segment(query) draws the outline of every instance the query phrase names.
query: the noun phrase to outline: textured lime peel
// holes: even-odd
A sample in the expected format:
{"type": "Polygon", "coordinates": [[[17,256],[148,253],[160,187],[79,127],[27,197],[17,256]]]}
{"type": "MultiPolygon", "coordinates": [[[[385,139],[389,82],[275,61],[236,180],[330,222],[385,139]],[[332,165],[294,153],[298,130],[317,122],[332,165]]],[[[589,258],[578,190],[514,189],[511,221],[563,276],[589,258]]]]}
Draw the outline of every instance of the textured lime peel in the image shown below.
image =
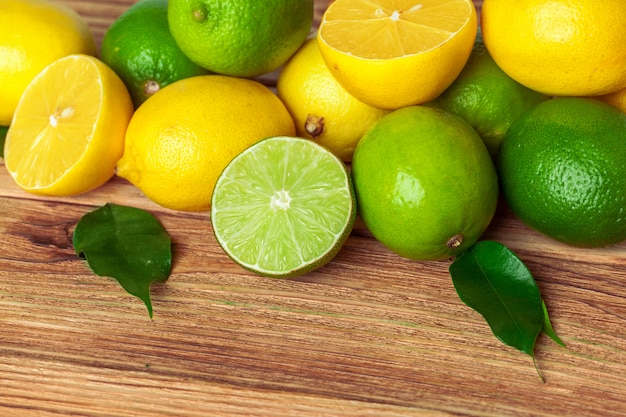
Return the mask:
{"type": "Polygon", "coordinates": [[[252,146],[233,159],[218,179],[213,195],[211,214],[214,233],[219,244],[232,259],[244,268],[263,276],[276,277],[293,277],[315,269],[327,263],[338,253],[351,231],[356,217],[356,205],[351,179],[345,164],[328,150],[306,139],[282,136],[265,139],[252,146]]]}

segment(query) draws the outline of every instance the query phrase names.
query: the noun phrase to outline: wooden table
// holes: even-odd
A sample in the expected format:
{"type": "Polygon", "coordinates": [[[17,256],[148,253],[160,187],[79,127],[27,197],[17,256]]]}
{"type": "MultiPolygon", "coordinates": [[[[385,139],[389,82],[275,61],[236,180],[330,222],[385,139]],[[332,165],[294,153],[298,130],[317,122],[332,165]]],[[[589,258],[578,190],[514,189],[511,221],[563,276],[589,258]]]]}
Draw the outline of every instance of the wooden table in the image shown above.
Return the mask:
{"type": "MultiPolygon", "coordinates": [[[[449,262],[415,262],[402,259],[385,249],[359,224],[338,257],[324,268],[294,280],[264,279],[243,271],[226,257],[214,240],[208,215],[167,211],[150,202],[128,183],[117,178],[98,190],[75,198],[38,198],[17,189],[4,168],[0,167],[0,416],[328,416],[626,416],[626,244],[602,250],[580,250],[560,245],[527,229],[502,205],[485,238],[498,240],[515,250],[535,274],[557,331],[568,346],[565,350],[543,335],[537,340],[536,359],[546,381],[542,384],[529,357],[498,342],[482,318],[458,299],[447,272],[449,262]],[[97,276],[75,255],[71,241],[73,228],[82,215],[108,202],[131,205],[154,212],[172,236],[175,261],[170,280],[152,287],[154,318],[150,320],[142,303],[124,292],[114,280],[97,276]]],[[[122,13],[132,0],[65,0],[88,19],[99,41],[110,22],[122,13]]]]}

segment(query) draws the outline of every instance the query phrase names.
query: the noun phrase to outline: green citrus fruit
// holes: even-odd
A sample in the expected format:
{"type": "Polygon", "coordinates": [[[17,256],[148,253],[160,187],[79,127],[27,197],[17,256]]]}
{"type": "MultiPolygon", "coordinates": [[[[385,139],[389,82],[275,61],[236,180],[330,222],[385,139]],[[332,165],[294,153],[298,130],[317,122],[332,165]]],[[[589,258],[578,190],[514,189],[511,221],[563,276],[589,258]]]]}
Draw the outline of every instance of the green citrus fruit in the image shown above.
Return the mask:
{"type": "Polygon", "coordinates": [[[170,29],[179,46],[193,61],[214,72],[230,76],[251,77],[261,75],[275,70],[289,59],[305,40],[312,26],[314,0],[232,0],[227,2],[218,0],[169,0],[168,15],[170,29]]]}
{"type": "Polygon", "coordinates": [[[433,101],[430,105],[450,111],[460,116],[470,123],[482,138],[494,160],[497,159],[500,145],[510,125],[526,110],[550,97],[532,90],[515,81],[499,68],[485,47],[479,32],[469,59],[461,73],[449,88],[433,101]]]}
{"type": "Polygon", "coordinates": [[[208,71],[190,60],[181,50],[170,33],[167,16],[168,0],[140,0],[124,12],[108,29],[102,41],[101,58],[107,64],[122,78],[130,93],[136,108],[143,103],[146,99],[166,85],[181,79],[208,73],[208,71]]]}
{"type": "Polygon", "coordinates": [[[307,139],[281,136],[269,138],[256,143],[233,159],[220,176],[216,184],[212,198],[211,219],[217,241],[227,254],[241,266],[263,276],[278,277],[293,277],[320,267],[332,259],[340,249],[351,232],[356,216],[356,205],[350,175],[344,163],[327,149],[307,139]]]}
{"type": "Polygon", "coordinates": [[[495,212],[498,194],[498,183],[494,165],[482,140],[469,124],[458,116],[440,109],[423,106],[412,106],[396,110],[380,119],[360,140],[353,155],[352,170],[360,215],[373,236],[390,249],[402,256],[417,260],[438,260],[448,258],[463,252],[475,243],[488,226],[495,212]]]}
{"type": "Polygon", "coordinates": [[[626,240],[626,178],[623,171],[626,166],[626,114],[601,101],[581,98],[555,98],[538,105],[526,113],[511,126],[502,144],[499,165],[503,194],[511,210],[527,225],[548,236],[567,244],[584,247],[602,247],[626,240]]]}

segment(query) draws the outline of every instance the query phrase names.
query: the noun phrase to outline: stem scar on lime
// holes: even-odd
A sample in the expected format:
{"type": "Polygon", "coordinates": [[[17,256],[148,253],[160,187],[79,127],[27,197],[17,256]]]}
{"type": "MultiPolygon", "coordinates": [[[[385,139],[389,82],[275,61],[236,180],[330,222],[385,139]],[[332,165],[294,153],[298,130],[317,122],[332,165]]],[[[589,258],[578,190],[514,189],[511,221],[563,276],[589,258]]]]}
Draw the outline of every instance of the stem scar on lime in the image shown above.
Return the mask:
{"type": "Polygon", "coordinates": [[[206,21],[209,13],[205,5],[203,4],[201,5],[200,5],[196,8],[192,12],[194,20],[200,23],[206,21]]]}

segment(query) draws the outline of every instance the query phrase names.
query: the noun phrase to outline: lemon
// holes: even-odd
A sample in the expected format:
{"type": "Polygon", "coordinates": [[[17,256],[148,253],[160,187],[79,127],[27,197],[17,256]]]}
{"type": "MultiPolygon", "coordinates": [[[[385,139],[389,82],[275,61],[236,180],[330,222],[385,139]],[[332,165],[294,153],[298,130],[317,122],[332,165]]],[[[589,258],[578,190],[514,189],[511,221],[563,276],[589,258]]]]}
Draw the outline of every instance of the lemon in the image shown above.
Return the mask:
{"type": "Polygon", "coordinates": [[[454,80],[462,70],[471,52],[477,30],[476,10],[471,0],[450,0],[443,2],[439,0],[406,0],[402,1],[386,0],[336,0],[329,5],[323,16],[317,36],[323,57],[333,75],[347,91],[359,100],[375,107],[393,109],[431,101],[444,91],[454,80]]]}
{"type": "Polygon", "coordinates": [[[314,0],[231,0],[226,2],[219,0],[169,0],[168,11],[169,26],[172,34],[179,46],[190,59],[213,72],[225,75],[244,77],[253,77],[274,71],[288,60],[305,40],[312,26],[314,0]]]}
{"type": "Polygon", "coordinates": [[[84,19],[71,8],[56,1],[40,0],[1,0],[0,5],[0,73],[0,125],[9,125],[22,93],[30,82],[43,68],[57,59],[68,55],[81,53],[92,55],[96,55],[96,45],[93,35],[84,19]]]}
{"type": "Polygon", "coordinates": [[[350,175],[344,163],[328,150],[304,138],[286,137],[271,137],[256,143],[235,157],[220,176],[216,184],[211,209],[212,226],[218,242],[228,255],[241,266],[258,274],[271,277],[294,277],[323,266],[337,254],[350,234],[356,217],[356,205],[350,175]]]}
{"type": "Polygon", "coordinates": [[[409,106],[389,113],[372,126],[357,145],[352,162],[352,172],[360,216],[372,235],[389,249],[404,257],[416,260],[439,260],[452,257],[465,251],[477,241],[489,225],[495,212],[498,196],[498,182],[493,162],[482,140],[469,124],[457,115],[435,108],[423,106],[409,106]]]}
{"type": "Polygon", "coordinates": [[[279,98],[267,87],[253,80],[217,75],[204,75],[179,80],[161,89],[136,110],[129,124],[126,136],[124,153],[117,166],[117,175],[128,180],[140,189],[148,198],[166,208],[185,211],[209,211],[214,185],[219,175],[229,162],[242,151],[256,142],[267,137],[283,135],[290,136],[296,135],[292,118],[279,98]]]}
{"type": "Polygon", "coordinates": [[[298,136],[310,139],[330,150],[344,161],[350,162],[357,142],[370,126],[389,111],[376,108],[361,102],[349,94],[335,79],[324,62],[315,39],[309,39],[287,63],[279,74],[277,82],[277,92],[294,119],[298,136]]]}
{"type": "Polygon", "coordinates": [[[600,96],[595,96],[591,97],[599,100],[609,104],[617,108],[626,113],[626,88],[624,88],[615,92],[600,96]]]}
{"type": "Polygon", "coordinates": [[[38,194],[65,196],[87,192],[107,182],[114,174],[115,166],[123,151],[125,131],[133,110],[129,94],[120,78],[107,66],[95,57],[78,54],[60,58],[43,69],[29,84],[22,95],[7,134],[5,146],[5,166],[17,184],[26,191],[38,194]]]}
{"type": "Polygon", "coordinates": [[[469,59],[459,76],[440,96],[428,104],[454,113],[467,120],[479,134],[485,143],[493,159],[497,160],[500,145],[510,125],[523,113],[535,105],[550,98],[549,96],[539,93],[524,86],[511,78],[499,68],[486,49],[479,32],[477,39],[469,59]]]}
{"type": "Polygon", "coordinates": [[[626,114],[603,102],[581,98],[556,98],[537,105],[526,113],[511,126],[502,144],[499,167],[503,194],[507,203],[513,212],[529,226],[554,239],[571,245],[585,247],[600,247],[614,244],[626,240],[626,178],[623,172],[626,162],[626,114]]]}
{"type": "Polygon", "coordinates": [[[167,15],[168,0],[141,0],[129,8],[108,28],[102,41],[101,54],[102,60],[118,73],[127,86],[136,108],[161,88],[177,80],[193,76],[206,74],[208,71],[194,63],[180,50],[169,30],[167,15]]]}
{"type": "Polygon", "coordinates": [[[481,13],[481,25],[485,44],[497,64],[511,77],[525,86],[548,95],[563,96],[583,96],[608,94],[626,87],[626,17],[626,3],[622,0],[579,0],[574,2],[567,0],[484,0],[481,13]]]}

